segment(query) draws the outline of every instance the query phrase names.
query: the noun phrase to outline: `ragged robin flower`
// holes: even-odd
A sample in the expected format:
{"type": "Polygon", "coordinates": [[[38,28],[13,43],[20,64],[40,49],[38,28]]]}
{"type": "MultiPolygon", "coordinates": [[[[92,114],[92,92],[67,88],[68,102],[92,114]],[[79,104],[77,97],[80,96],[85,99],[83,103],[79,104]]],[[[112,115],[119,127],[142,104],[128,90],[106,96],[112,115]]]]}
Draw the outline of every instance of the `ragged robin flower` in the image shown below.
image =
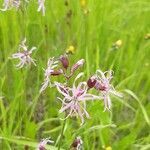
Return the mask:
{"type": "Polygon", "coordinates": [[[57,76],[63,73],[62,69],[58,69],[56,70],[57,65],[58,67],[58,61],[54,59],[56,58],[52,57],[51,59],[50,57],[47,63],[47,68],[45,69],[44,78],[45,76],[44,81],[42,84],[42,86],[40,90],[40,93],[44,91],[48,86],[52,87],[53,85],[51,82],[51,76],[57,76]]]}
{"type": "Polygon", "coordinates": [[[17,10],[20,6],[21,2],[20,0],[4,0],[3,5],[3,9],[2,7],[1,11],[5,11],[10,9],[13,8],[17,8],[17,10]]]}
{"type": "Polygon", "coordinates": [[[94,88],[99,91],[102,96],[104,103],[105,107],[104,111],[106,110],[110,110],[111,108],[111,102],[110,95],[113,94],[117,96],[122,97],[122,94],[117,92],[113,86],[114,85],[110,84],[111,79],[113,78],[112,71],[110,71],[102,72],[101,70],[97,70],[96,73],[95,78],[96,76],[95,80],[96,78],[96,84],[95,82],[94,88]]]}
{"type": "Polygon", "coordinates": [[[53,141],[48,138],[44,139],[42,139],[38,146],[37,150],[46,150],[45,146],[48,144],[54,143],[54,141],[53,141]]]}
{"type": "Polygon", "coordinates": [[[12,58],[15,59],[19,59],[20,62],[16,65],[17,68],[21,68],[24,67],[24,66],[32,63],[36,66],[35,60],[31,58],[32,51],[33,52],[36,48],[37,47],[33,47],[29,50],[28,51],[28,46],[26,44],[26,37],[21,43],[19,46],[19,50],[18,51],[20,52],[13,54],[12,53],[12,58]]]}
{"type": "Polygon", "coordinates": [[[99,99],[101,97],[91,94],[88,93],[88,87],[86,82],[80,82],[76,87],[76,82],[82,75],[83,77],[83,73],[79,73],[75,79],[72,88],[68,87],[63,84],[56,82],[55,83],[56,87],[58,91],[63,97],[63,98],[58,97],[58,98],[62,103],[62,107],[59,112],[61,113],[64,112],[67,114],[66,118],[75,116],[80,118],[81,120],[81,126],[84,122],[84,116],[86,116],[86,118],[89,118],[89,115],[86,109],[86,101],[91,100],[99,99]]]}

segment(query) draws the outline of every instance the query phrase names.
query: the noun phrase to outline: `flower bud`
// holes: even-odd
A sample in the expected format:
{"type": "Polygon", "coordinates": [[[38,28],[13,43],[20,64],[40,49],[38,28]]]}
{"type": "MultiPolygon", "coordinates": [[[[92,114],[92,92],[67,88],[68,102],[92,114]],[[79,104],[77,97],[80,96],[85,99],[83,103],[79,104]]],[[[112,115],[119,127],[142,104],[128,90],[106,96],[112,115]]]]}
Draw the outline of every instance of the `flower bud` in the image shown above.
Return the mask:
{"type": "Polygon", "coordinates": [[[73,142],[71,146],[71,148],[74,148],[76,150],[81,150],[81,149],[83,142],[81,138],[82,137],[77,137],[73,142]]]}
{"type": "Polygon", "coordinates": [[[60,58],[60,60],[64,68],[67,69],[69,66],[69,61],[67,55],[62,55],[60,58]]]}
{"type": "Polygon", "coordinates": [[[61,70],[53,70],[51,73],[52,76],[57,76],[63,73],[64,72],[60,69],[61,70]]]}
{"type": "Polygon", "coordinates": [[[89,88],[93,88],[94,87],[96,83],[96,79],[93,77],[92,77],[88,79],[87,84],[89,88]]]}
{"type": "Polygon", "coordinates": [[[82,59],[80,60],[75,64],[73,65],[71,69],[71,73],[72,73],[80,67],[82,67],[85,61],[86,60],[82,59]]]}

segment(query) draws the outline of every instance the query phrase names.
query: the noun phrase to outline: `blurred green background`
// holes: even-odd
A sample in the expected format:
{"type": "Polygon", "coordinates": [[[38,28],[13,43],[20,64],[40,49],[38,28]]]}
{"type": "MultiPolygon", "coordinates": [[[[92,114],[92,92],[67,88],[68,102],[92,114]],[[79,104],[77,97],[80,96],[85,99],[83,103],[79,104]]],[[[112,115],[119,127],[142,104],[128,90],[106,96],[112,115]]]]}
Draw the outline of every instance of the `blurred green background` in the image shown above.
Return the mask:
{"type": "MultiPolygon", "coordinates": [[[[150,69],[150,0],[87,0],[83,1],[75,0],[46,0],[46,15],[42,17],[42,14],[37,12],[38,5],[36,0],[31,0],[26,6],[22,6],[18,11],[14,9],[4,12],[0,12],[0,95],[4,97],[0,102],[0,149],[5,150],[12,150],[35,149],[40,139],[47,137],[51,137],[55,142],[54,146],[47,148],[53,150],[57,146],[62,123],[58,111],[61,105],[57,99],[58,93],[53,89],[48,88],[42,95],[38,93],[44,78],[44,73],[43,68],[45,68],[48,58],[54,56],[59,56],[65,52],[67,48],[72,44],[75,48],[75,53],[70,56],[71,61],[75,62],[79,59],[84,58],[86,62],[84,69],[86,73],[85,79],[99,68],[104,71],[110,69],[115,71],[113,83],[117,90],[122,92],[125,96],[121,99],[112,96],[113,105],[111,112],[103,112],[103,103],[97,102],[92,102],[88,103],[88,110],[92,119],[86,121],[81,128],[79,120],[73,119],[68,119],[61,147],[67,150],[76,136],[81,136],[84,143],[83,145],[85,150],[140,150],[150,150],[150,69]],[[19,43],[26,36],[29,47],[36,46],[37,48],[33,56],[37,61],[37,67],[33,66],[18,70],[14,66],[16,62],[10,59],[11,55],[17,51],[19,43]],[[111,46],[118,40],[122,40],[122,44],[116,49],[111,46]]],[[[0,0],[1,7],[4,1],[0,0]]]]}

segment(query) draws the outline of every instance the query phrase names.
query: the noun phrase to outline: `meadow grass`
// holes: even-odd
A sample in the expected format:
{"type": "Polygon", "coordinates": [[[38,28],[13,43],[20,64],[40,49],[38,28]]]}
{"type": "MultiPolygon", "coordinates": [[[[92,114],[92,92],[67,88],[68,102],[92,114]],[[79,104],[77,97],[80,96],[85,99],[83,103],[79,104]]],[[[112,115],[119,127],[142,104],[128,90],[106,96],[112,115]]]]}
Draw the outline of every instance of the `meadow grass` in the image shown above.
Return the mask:
{"type": "Polygon", "coordinates": [[[88,105],[88,110],[92,119],[86,121],[84,125],[80,128],[80,121],[73,119],[67,120],[61,147],[67,150],[76,136],[81,136],[84,143],[84,150],[98,150],[105,149],[109,146],[116,150],[146,150],[150,149],[150,93],[150,40],[144,38],[147,33],[150,33],[150,4],[149,0],[106,0],[89,0],[84,8],[80,5],[80,1],[76,0],[72,0],[68,1],[68,5],[64,5],[65,0],[46,0],[46,14],[43,18],[42,14],[37,12],[37,2],[34,0],[20,10],[11,10],[4,12],[0,12],[0,96],[4,96],[0,101],[0,149],[5,150],[17,149],[19,150],[24,149],[28,145],[30,150],[35,148],[42,137],[50,137],[56,142],[53,146],[47,148],[53,150],[58,146],[62,122],[58,111],[60,107],[60,103],[56,98],[58,94],[55,90],[49,88],[43,94],[39,95],[39,90],[43,81],[43,68],[45,68],[48,58],[54,56],[59,56],[64,53],[66,49],[69,45],[73,45],[76,50],[74,54],[70,56],[73,63],[82,58],[86,60],[84,68],[86,72],[85,78],[93,73],[99,68],[104,71],[110,69],[115,71],[113,82],[117,90],[123,92],[124,98],[112,98],[113,105],[111,112],[103,112],[103,104],[99,102],[94,103],[90,102],[88,105]],[[10,59],[11,55],[17,51],[19,42],[26,36],[29,45],[38,47],[33,56],[37,61],[37,67],[33,66],[17,70],[14,66],[16,62],[10,59]],[[112,44],[121,38],[123,43],[120,48],[112,50],[112,44]]]}

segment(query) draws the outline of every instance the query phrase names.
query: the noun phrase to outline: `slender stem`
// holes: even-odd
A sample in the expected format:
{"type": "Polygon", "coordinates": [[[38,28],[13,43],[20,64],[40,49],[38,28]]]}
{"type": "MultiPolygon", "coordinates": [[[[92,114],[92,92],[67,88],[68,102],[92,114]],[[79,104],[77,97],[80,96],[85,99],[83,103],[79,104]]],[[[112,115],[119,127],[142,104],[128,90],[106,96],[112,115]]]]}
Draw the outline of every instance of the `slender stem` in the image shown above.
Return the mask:
{"type": "Polygon", "coordinates": [[[58,144],[58,150],[60,150],[62,138],[63,138],[64,131],[66,123],[66,118],[63,122],[62,128],[61,131],[60,138],[58,144]]]}

